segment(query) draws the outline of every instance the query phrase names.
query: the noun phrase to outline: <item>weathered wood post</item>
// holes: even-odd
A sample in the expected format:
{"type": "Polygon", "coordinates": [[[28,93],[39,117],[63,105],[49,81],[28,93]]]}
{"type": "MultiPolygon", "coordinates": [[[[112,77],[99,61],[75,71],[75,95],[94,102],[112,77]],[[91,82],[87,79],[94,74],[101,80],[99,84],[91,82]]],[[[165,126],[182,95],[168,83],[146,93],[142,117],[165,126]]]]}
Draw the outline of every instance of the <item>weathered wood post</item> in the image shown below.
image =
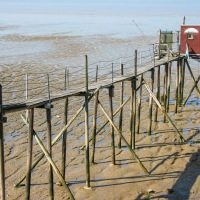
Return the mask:
{"type": "Polygon", "coordinates": [[[178,98],[179,92],[178,94],[179,86],[179,66],[180,58],[178,58],[177,62],[177,66],[176,79],[176,83],[175,98],[175,108],[174,112],[177,113],[178,109],[178,102],[179,96],[178,98]]]}
{"type": "Polygon", "coordinates": [[[95,96],[94,106],[93,121],[93,130],[92,145],[92,152],[91,163],[93,163],[94,165],[95,161],[94,163],[95,151],[96,139],[97,123],[97,116],[98,106],[98,102],[99,92],[97,92],[95,96]]]}
{"type": "Polygon", "coordinates": [[[65,78],[64,83],[64,90],[66,90],[67,86],[67,69],[65,69],[65,75],[64,80],[65,78]]]}
{"type": "MultiPolygon", "coordinates": [[[[167,112],[167,93],[168,79],[168,64],[169,63],[165,64],[165,69],[164,82],[165,82],[164,87],[164,104],[165,112],[167,112]]],[[[163,122],[166,122],[166,115],[164,115],[163,122]]]]}
{"type": "MultiPolygon", "coordinates": [[[[112,99],[114,96],[114,85],[113,85],[109,87],[109,96],[110,112],[110,117],[112,120],[113,122],[113,99],[112,99]]],[[[111,133],[111,140],[112,156],[112,164],[115,165],[115,142],[114,133],[114,129],[112,125],[110,125],[111,133]]]]}
{"type": "MultiPolygon", "coordinates": [[[[160,66],[158,66],[157,73],[157,84],[156,93],[156,97],[158,100],[159,102],[160,100],[160,66]]],[[[157,122],[158,120],[158,106],[156,103],[155,107],[156,105],[155,109],[154,122],[157,122]]]]}
{"type": "MultiPolygon", "coordinates": [[[[66,156],[67,140],[67,128],[63,134],[62,139],[62,166],[61,173],[63,177],[64,181],[65,180],[65,176],[66,172],[65,168],[66,166],[66,156]]],[[[70,98],[66,97],[64,107],[64,119],[63,123],[65,127],[66,126],[68,121],[68,111],[69,99],[70,98]]]]}
{"type": "MultiPolygon", "coordinates": [[[[122,132],[123,122],[123,107],[120,111],[119,118],[119,128],[120,132],[122,132]]],[[[121,84],[121,88],[120,99],[120,105],[124,104],[123,103],[124,89],[124,83],[122,80],[121,84]]],[[[124,72],[123,64],[120,65],[121,69],[121,76],[123,76],[124,72]]],[[[121,138],[119,137],[118,143],[118,147],[121,148],[121,138]]]]}
{"type": "Polygon", "coordinates": [[[159,30],[159,35],[158,48],[158,59],[160,59],[161,55],[160,56],[160,51],[161,47],[160,49],[161,39],[161,30],[159,30]]]}
{"type": "Polygon", "coordinates": [[[178,105],[181,106],[182,100],[181,96],[182,86],[182,64],[183,60],[184,59],[180,58],[179,67],[179,80],[178,95],[178,105]]]}
{"type": "MultiPolygon", "coordinates": [[[[48,108],[46,108],[47,125],[47,149],[50,156],[52,159],[52,150],[51,141],[52,143],[51,134],[52,134],[51,127],[51,104],[47,104],[48,108]]],[[[51,164],[47,164],[49,165],[49,189],[50,199],[54,200],[54,193],[53,178],[53,170],[51,164]]]]}
{"type": "Polygon", "coordinates": [[[133,118],[133,140],[132,145],[133,143],[132,149],[135,149],[136,137],[135,139],[136,135],[136,113],[137,115],[136,110],[137,104],[136,100],[137,98],[136,94],[137,95],[136,91],[137,93],[136,89],[137,85],[137,50],[135,50],[134,55],[134,71],[135,69],[134,74],[135,76],[133,81],[133,85],[134,97],[133,96],[134,102],[133,101],[134,105],[133,107],[134,107],[133,111],[134,109],[133,118]]]}
{"type": "Polygon", "coordinates": [[[143,74],[141,74],[140,82],[140,86],[138,98],[138,102],[137,117],[137,121],[136,119],[137,124],[136,129],[136,133],[139,134],[140,130],[140,122],[141,110],[141,106],[142,92],[142,86],[143,78],[143,74]]]}
{"type": "Polygon", "coordinates": [[[84,188],[89,189],[90,187],[90,169],[89,152],[89,108],[88,103],[89,105],[88,98],[88,58],[86,54],[85,56],[85,91],[86,89],[85,94],[85,156],[86,162],[85,160],[86,164],[86,187],[84,188]]]}
{"type": "Polygon", "coordinates": [[[26,200],[29,200],[30,198],[30,194],[31,178],[31,172],[32,160],[33,144],[33,132],[34,116],[34,108],[30,108],[28,111],[29,123],[29,131],[28,140],[27,157],[27,165],[26,182],[26,200]]]}
{"type": "Polygon", "coordinates": [[[2,96],[2,87],[0,84],[0,180],[1,192],[0,196],[2,200],[5,200],[5,169],[4,152],[4,144],[3,127],[3,121],[4,123],[3,113],[2,96]]]}
{"type": "Polygon", "coordinates": [[[171,80],[171,70],[172,62],[171,62],[169,63],[168,64],[168,73],[167,88],[167,106],[166,111],[169,112],[169,108],[170,98],[170,94],[171,80]]]}
{"type": "MultiPolygon", "coordinates": [[[[148,135],[151,135],[152,129],[152,121],[153,107],[153,99],[151,95],[149,97],[149,124],[148,131],[148,135]]],[[[154,68],[152,68],[151,71],[151,83],[150,84],[151,90],[153,93],[154,83],[154,68]]]]}
{"type": "Polygon", "coordinates": [[[98,75],[99,65],[97,65],[96,68],[96,73],[95,82],[99,81],[98,80],[98,75]]]}
{"type": "Polygon", "coordinates": [[[183,102],[184,91],[185,77],[185,59],[183,59],[183,64],[182,69],[183,67],[182,72],[182,84],[181,97],[181,98],[183,102]]]}
{"type": "MultiPolygon", "coordinates": [[[[48,86],[48,92],[49,102],[50,103],[46,104],[46,110],[47,126],[47,149],[50,157],[52,158],[52,149],[51,142],[52,144],[51,133],[52,135],[51,126],[51,104],[50,87],[50,83],[49,74],[47,74],[48,86]]],[[[48,173],[49,179],[49,189],[50,199],[54,200],[54,194],[53,177],[53,170],[51,164],[49,164],[49,175],[48,173]]]]}

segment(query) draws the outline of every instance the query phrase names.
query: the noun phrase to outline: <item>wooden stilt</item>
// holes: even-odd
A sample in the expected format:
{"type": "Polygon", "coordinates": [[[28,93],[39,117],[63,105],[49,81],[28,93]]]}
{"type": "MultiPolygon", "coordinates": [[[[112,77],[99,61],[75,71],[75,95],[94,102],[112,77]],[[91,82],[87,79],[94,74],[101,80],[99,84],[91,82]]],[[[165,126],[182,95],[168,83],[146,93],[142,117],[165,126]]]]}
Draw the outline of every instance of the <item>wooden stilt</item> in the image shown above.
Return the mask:
{"type": "MultiPolygon", "coordinates": [[[[65,181],[66,167],[65,169],[66,165],[66,154],[67,138],[67,128],[63,134],[62,141],[62,167],[61,172],[64,179],[65,181]]],[[[66,126],[68,121],[68,108],[69,100],[67,96],[65,100],[64,111],[64,126],[66,126]]]]}
{"type": "Polygon", "coordinates": [[[89,152],[89,107],[88,103],[89,105],[88,98],[88,59],[86,54],[85,59],[85,146],[86,144],[85,153],[86,175],[86,188],[90,188],[90,169],[89,152]]]}
{"type": "Polygon", "coordinates": [[[47,159],[51,165],[57,175],[61,182],[64,187],[69,194],[70,198],[70,199],[74,200],[74,197],[72,193],[71,192],[71,191],[65,182],[65,181],[62,176],[59,170],[53,161],[51,157],[48,152],[44,146],[42,142],[38,136],[35,132],[34,130],[34,136],[39,145],[44,153],[47,159]]]}
{"type": "MultiPolygon", "coordinates": [[[[53,169],[57,175],[61,183],[69,194],[70,198],[70,199],[74,200],[74,197],[70,189],[67,185],[65,181],[62,176],[62,175],[57,167],[53,161],[45,147],[40,139],[34,130],[33,129],[33,134],[35,138],[42,150],[43,154],[43,156],[44,154],[51,165],[53,169]]],[[[28,123],[23,115],[21,115],[22,118],[25,124],[29,127],[30,127],[30,124],[28,123]]]]}
{"type": "Polygon", "coordinates": [[[187,60],[185,60],[186,63],[191,76],[194,83],[196,89],[198,93],[199,95],[200,93],[200,91],[197,84],[196,85],[196,81],[193,74],[190,66],[187,60]]]}
{"type": "MultiPolygon", "coordinates": [[[[157,73],[157,84],[156,93],[156,97],[160,102],[160,66],[158,66],[157,73]]],[[[156,103],[155,108],[154,122],[157,122],[158,120],[158,106],[156,103]]]]}
{"type": "Polygon", "coordinates": [[[29,133],[28,140],[27,157],[27,166],[26,183],[26,200],[29,200],[30,198],[30,193],[31,177],[31,171],[32,159],[33,143],[33,131],[34,115],[34,109],[32,108],[30,109],[29,110],[28,116],[29,118],[29,133]]]}
{"type": "MultiPolygon", "coordinates": [[[[111,140],[112,156],[112,164],[115,165],[115,142],[114,133],[114,129],[111,125],[110,129],[111,127],[111,140]]],[[[114,95],[114,87],[113,85],[109,87],[109,98],[110,110],[110,114],[112,121],[113,119],[113,101],[112,99],[114,95]]]]}
{"type": "Polygon", "coordinates": [[[0,196],[2,200],[5,200],[6,196],[5,198],[5,165],[4,161],[5,163],[4,156],[4,144],[3,127],[3,114],[2,97],[2,87],[0,84],[0,183],[1,191],[0,196]]]}
{"type": "Polygon", "coordinates": [[[96,137],[97,121],[97,116],[98,104],[98,100],[99,92],[97,92],[95,96],[94,107],[93,122],[93,132],[92,147],[92,154],[91,163],[93,163],[94,165],[95,161],[94,163],[95,151],[96,137]]]}
{"type": "Polygon", "coordinates": [[[180,61],[178,58],[177,65],[176,79],[176,83],[175,98],[175,108],[174,112],[177,113],[178,109],[178,98],[179,100],[178,96],[179,84],[179,61],[180,61]]]}
{"type": "MultiPolygon", "coordinates": [[[[165,64],[165,76],[164,80],[165,78],[164,91],[164,106],[166,113],[167,111],[167,88],[168,82],[167,84],[168,80],[168,64],[165,64]]],[[[164,114],[163,122],[166,122],[166,117],[164,114]]]]}
{"type": "MultiPolygon", "coordinates": [[[[48,139],[47,146],[48,152],[50,157],[52,157],[52,153],[51,140],[51,108],[47,108],[46,110],[47,124],[47,141],[48,139]]],[[[52,199],[54,199],[54,194],[53,179],[53,170],[51,165],[49,165],[49,189],[50,199],[54,200],[52,199]]]]}
{"type": "MultiPolygon", "coordinates": [[[[60,131],[60,134],[59,132],[56,138],[54,138],[54,140],[52,142],[52,146],[56,143],[65,132],[67,128],[69,128],[70,125],[74,122],[77,117],[85,107],[85,102],[76,113],[69,121],[65,127],[60,131]]],[[[41,153],[38,158],[33,164],[31,168],[32,169],[34,169],[40,161],[44,157],[44,153],[41,153]]],[[[14,185],[14,187],[18,187],[22,181],[26,178],[26,174],[20,178],[14,185]]],[[[100,87],[99,87],[94,91],[93,95],[92,95],[88,98],[88,102],[92,99],[95,94],[100,90],[100,87]]],[[[23,117],[23,115],[20,116],[23,117]]]]}
{"type": "Polygon", "coordinates": [[[179,66],[180,64],[179,69],[179,82],[178,97],[178,105],[181,106],[182,100],[181,96],[182,86],[182,63],[183,59],[181,57],[180,61],[179,66]]]}
{"type": "Polygon", "coordinates": [[[183,59],[183,63],[182,76],[182,84],[181,97],[181,98],[183,102],[184,91],[185,77],[185,59],[183,59]]]}
{"type": "Polygon", "coordinates": [[[184,107],[185,105],[186,104],[194,89],[197,85],[200,80],[200,75],[197,80],[190,91],[183,104],[184,107]]]}
{"type": "Polygon", "coordinates": [[[133,127],[133,107],[134,95],[133,84],[133,80],[131,80],[131,98],[130,113],[130,146],[133,147],[133,134],[134,136],[133,127]]]}
{"type": "MultiPolygon", "coordinates": [[[[129,102],[127,101],[130,101],[130,97],[115,111],[115,114],[114,112],[113,117],[117,115],[118,113],[124,106],[125,105],[129,102]]],[[[108,119],[96,133],[97,136],[109,122],[108,119]]],[[[82,145],[80,148],[80,150],[83,150],[85,147],[85,145],[82,145]]],[[[93,139],[93,138],[92,136],[89,140],[90,143],[93,139]]]]}
{"type": "Polygon", "coordinates": [[[137,117],[137,121],[136,119],[137,123],[136,132],[138,135],[140,131],[140,123],[141,109],[141,105],[142,91],[142,87],[143,75],[142,73],[140,81],[140,85],[141,85],[138,97],[138,102],[137,117]]]}
{"type": "MultiPolygon", "coordinates": [[[[151,135],[152,127],[152,120],[153,106],[153,100],[151,95],[150,94],[149,101],[149,122],[148,135],[151,135]]],[[[155,68],[151,69],[151,89],[153,92],[154,82],[154,69],[155,68]]]]}
{"type": "Polygon", "coordinates": [[[101,109],[109,121],[112,125],[115,130],[120,136],[121,138],[128,148],[133,156],[139,164],[143,170],[146,174],[150,174],[149,173],[138,157],[135,153],[131,146],[129,144],[124,137],[117,127],[115,125],[112,120],[107,113],[100,102],[99,101],[99,105],[101,109]]]}
{"type": "Polygon", "coordinates": [[[171,69],[172,63],[170,63],[172,62],[168,63],[168,74],[167,89],[167,106],[166,111],[169,112],[169,107],[170,97],[170,93],[171,79],[171,69]]]}
{"type": "Polygon", "coordinates": [[[177,128],[171,119],[168,115],[167,113],[160,103],[157,99],[155,95],[153,93],[150,88],[147,84],[144,79],[143,80],[145,84],[144,84],[147,90],[154,100],[155,102],[158,106],[164,115],[166,115],[167,118],[173,127],[175,131],[179,136],[181,140],[185,142],[186,141],[179,131],[178,130],[177,128]]]}
{"type": "MultiPolygon", "coordinates": [[[[119,129],[122,133],[123,116],[123,106],[121,110],[120,109],[119,120],[119,129]]],[[[123,103],[124,89],[124,83],[122,80],[121,84],[121,88],[120,101],[120,105],[124,104],[123,103]]],[[[119,136],[118,144],[118,148],[121,148],[121,139],[119,136]]],[[[123,64],[121,64],[121,73],[122,77],[124,73],[123,67],[123,64]]]]}

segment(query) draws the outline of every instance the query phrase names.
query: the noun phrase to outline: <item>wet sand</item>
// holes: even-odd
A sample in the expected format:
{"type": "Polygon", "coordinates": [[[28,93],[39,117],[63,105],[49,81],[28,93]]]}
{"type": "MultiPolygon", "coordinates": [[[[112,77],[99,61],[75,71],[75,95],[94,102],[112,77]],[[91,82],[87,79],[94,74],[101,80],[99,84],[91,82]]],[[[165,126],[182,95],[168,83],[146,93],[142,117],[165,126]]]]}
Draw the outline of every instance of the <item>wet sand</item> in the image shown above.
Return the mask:
{"type": "MultiPolygon", "coordinates": [[[[187,144],[180,145],[176,134],[169,123],[163,123],[163,115],[159,111],[158,123],[153,123],[153,131],[152,136],[147,136],[148,122],[148,93],[143,88],[143,96],[140,134],[136,138],[136,153],[150,173],[150,176],[146,176],[134,158],[122,142],[123,149],[118,149],[117,145],[118,137],[116,133],[115,141],[116,147],[116,165],[111,165],[111,144],[110,125],[106,126],[103,130],[97,137],[97,145],[95,157],[96,164],[91,166],[91,183],[92,189],[88,190],[84,189],[85,183],[85,158],[84,151],[79,149],[84,142],[84,111],[68,130],[67,143],[67,155],[66,178],[73,193],[76,199],[80,200],[85,199],[99,199],[104,200],[111,199],[115,200],[144,199],[200,199],[199,180],[199,169],[200,161],[199,144],[200,116],[199,112],[200,106],[200,102],[196,95],[196,90],[186,106],[179,109],[178,113],[174,115],[175,65],[172,69],[171,102],[169,115],[174,121],[174,122],[187,141],[187,144]]],[[[54,72],[68,66],[83,65],[83,55],[88,54],[91,63],[101,60],[109,60],[124,55],[129,55],[134,51],[133,44],[142,46],[155,38],[150,38],[144,39],[142,45],[137,42],[140,38],[130,39],[118,39],[114,38],[110,35],[106,36],[102,35],[81,37],[55,36],[33,37],[24,37],[16,35],[1,37],[6,46],[10,43],[16,47],[16,52],[23,47],[22,53],[15,53],[11,56],[5,54],[1,59],[0,63],[1,71],[1,79],[13,80],[12,70],[17,76],[20,70],[24,73],[30,70],[39,72],[45,72],[49,71],[54,72]],[[26,53],[27,48],[30,52],[26,53]],[[33,50],[30,48],[34,45],[33,50]],[[131,43],[130,47],[126,47],[131,43]]],[[[14,182],[25,173],[28,129],[24,124],[20,116],[21,113],[25,114],[25,111],[7,114],[8,122],[4,124],[5,144],[6,190],[7,199],[25,199],[25,187],[23,185],[18,188],[13,188],[14,182]]],[[[32,174],[31,199],[48,199],[48,164],[45,157],[34,170],[32,174]]],[[[54,106],[52,110],[52,127],[53,139],[63,127],[63,121],[64,101],[53,102],[54,106]]],[[[44,110],[39,109],[35,109],[35,121],[34,126],[35,130],[46,145],[46,118],[44,110]]],[[[129,142],[130,133],[129,129],[130,119],[130,101],[124,108],[123,134],[129,142]]],[[[69,97],[69,119],[77,111],[84,101],[84,97],[69,97]]],[[[53,148],[53,159],[58,167],[61,168],[61,140],[53,148]]],[[[67,199],[67,195],[62,187],[55,185],[55,199],[67,199]]],[[[108,112],[108,91],[104,89],[100,93],[100,100],[108,112]]],[[[115,84],[114,111],[119,107],[120,85],[115,84]]],[[[192,86],[191,77],[186,69],[185,97],[192,86]]],[[[106,119],[100,109],[98,111],[98,127],[99,129],[106,119]]],[[[34,142],[34,154],[33,158],[35,159],[41,151],[35,140],[34,142]]],[[[126,82],[125,93],[126,98],[130,96],[130,82],[126,82]]],[[[199,74],[198,62],[192,67],[196,78],[199,74]]],[[[93,100],[90,103],[90,116],[92,116],[93,108],[93,100]]],[[[90,136],[92,132],[92,117],[90,117],[90,136]]],[[[119,114],[115,118],[115,122],[118,127],[119,114]]],[[[149,80],[150,74],[146,73],[144,79],[149,80]]],[[[54,173],[54,183],[58,182],[58,179],[54,173]]],[[[24,95],[24,94],[18,92],[17,96],[24,95]]],[[[16,83],[11,81],[11,85],[16,83]]]]}

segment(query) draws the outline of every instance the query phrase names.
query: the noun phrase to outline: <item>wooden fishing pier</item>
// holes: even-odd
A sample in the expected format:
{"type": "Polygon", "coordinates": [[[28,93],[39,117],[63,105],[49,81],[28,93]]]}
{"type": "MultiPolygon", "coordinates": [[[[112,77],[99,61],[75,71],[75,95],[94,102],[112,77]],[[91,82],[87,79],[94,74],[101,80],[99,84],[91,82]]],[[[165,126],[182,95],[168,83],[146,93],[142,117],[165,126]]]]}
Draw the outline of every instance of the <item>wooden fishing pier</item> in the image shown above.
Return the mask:
{"type": "MultiPolygon", "coordinates": [[[[45,156],[49,163],[49,194],[51,199],[54,199],[54,186],[53,172],[58,176],[60,183],[67,192],[70,199],[74,199],[74,195],[65,179],[66,153],[66,142],[67,130],[81,112],[85,110],[85,144],[80,148],[85,150],[86,189],[92,187],[90,181],[90,163],[94,163],[96,135],[108,124],[110,124],[112,157],[112,164],[115,165],[115,134],[119,135],[118,147],[121,148],[121,141],[126,145],[133,157],[138,163],[142,170],[148,175],[149,172],[136,154],[135,149],[136,138],[140,128],[140,116],[142,93],[142,88],[145,88],[149,94],[149,114],[148,135],[152,134],[152,123],[157,121],[159,108],[162,113],[164,122],[168,121],[175,132],[179,137],[181,142],[186,142],[183,136],[177,128],[175,124],[168,114],[170,103],[171,71],[176,72],[175,105],[174,113],[178,112],[178,107],[185,105],[191,94],[194,89],[200,94],[198,84],[200,77],[196,80],[189,64],[184,55],[180,55],[179,52],[172,52],[168,51],[164,57],[157,59],[153,56],[147,61],[142,63],[139,52],[135,51],[130,66],[127,70],[122,60],[116,70],[114,62],[110,62],[109,67],[109,72],[106,77],[100,77],[100,65],[98,62],[92,69],[92,73],[88,61],[88,57],[85,55],[84,71],[83,78],[74,85],[68,69],[63,74],[63,89],[60,91],[52,86],[51,74],[45,74],[45,90],[39,94],[35,94],[31,97],[31,80],[30,82],[31,73],[27,72],[23,77],[25,88],[22,96],[12,99],[6,99],[4,91],[4,82],[0,87],[0,149],[1,197],[2,200],[6,200],[5,175],[4,140],[3,127],[3,123],[6,123],[6,114],[26,110],[26,116],[20,115],[28,127],[27,167],[23,177],[22,177],[14,184],[17,188],[25,179],[26,191],[26,200],[30,199],[31,181],[31,172],[45,156]],[[53,101],[64,100],[64,121],[65,125],[52,141],[51,111],[53,108],[53,101]],[[48,139],[47,146],[44,145],[34,128],[34,109],[43,109],[46,114],[47,131],[48,139]],[[123,107],[130,101],[130,142],[123,136],[123,107]],[[84,103],[70,119],[68,119],[68,105],[69,99],[77,96],[84,96],[84,103]],[[52,151],[53,145],[61,139],[62,137],[62,169],[59,170],[52,158],[52,151]],[[116,83],[121,83],[120,106],[114,113],[113,108],[113,98],[116,83]],[[186,66],[191,76],[192,80],[191,91],[187,91],[187,97],[183,98],[185,70],[186,66]],[[107,112],[99,98],[102,89],[108,89],[110,113],[107,112]],[[97,130],[97,109],[101,109],[108,121],[103,125],[101,129],[97,130]],[[94,98],[92,137],[89,137],[89,103],[94,98]],[[38,159],[33,162],[33,136],[42,150],[38,159]],[[124,82],[130,83],[131,87],[131,95],[125,101],[124,96],[124,82]],[[119,112],[119,124],[115,123],[113,118],[119,112]],[[161,70],[162,66],[164,69],[163,79],[161,79],[161,70]],[[163,80],[163,96],[161,93],[161,83],[163,80]],[[89,146],[91,141],[92,150],[90,153],[89,146]],[[148,81],[144,76],[147,73],[149,77],[148,81]],[[153,109],[153,102],[155,102],[155,109],[153,109]],[[91,76],[90,72],[94,75],[91,76]]],[[[13,93],[10,87],[8,92],[13,93]]],[[[16,83],[12,83],[14,89],[16,83]]],[[[44,81],[43,77],[40,81],[44,81]]]]}

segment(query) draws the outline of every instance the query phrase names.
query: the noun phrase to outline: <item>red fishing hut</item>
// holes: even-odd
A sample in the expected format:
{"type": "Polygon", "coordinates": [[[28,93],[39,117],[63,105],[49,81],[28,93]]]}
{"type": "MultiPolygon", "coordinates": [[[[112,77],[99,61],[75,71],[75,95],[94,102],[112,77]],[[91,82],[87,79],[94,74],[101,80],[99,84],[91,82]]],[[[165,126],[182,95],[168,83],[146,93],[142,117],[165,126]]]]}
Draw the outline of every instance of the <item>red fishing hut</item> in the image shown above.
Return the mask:
{"type": "Polygon", "coordinates": [[[200,57],[200,25],[183,25],[181,26],[180,37],[180,54],[189,54],[190,57],[200,57]]]}

